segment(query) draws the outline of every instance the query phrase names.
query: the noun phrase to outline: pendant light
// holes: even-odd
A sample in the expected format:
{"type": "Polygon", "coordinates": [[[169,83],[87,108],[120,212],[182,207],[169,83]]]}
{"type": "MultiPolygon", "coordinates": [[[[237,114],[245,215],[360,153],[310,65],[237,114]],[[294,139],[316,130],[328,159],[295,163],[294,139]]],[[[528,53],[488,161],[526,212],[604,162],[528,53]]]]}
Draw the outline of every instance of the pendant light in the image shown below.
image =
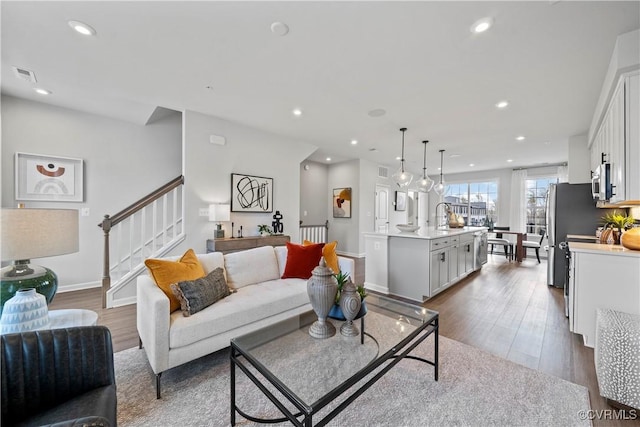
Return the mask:
{"type": "Polygon", "coordinates": [[[434,185],[434,181],[427,175],[426,170],[426,146],[429,140],[421,141],[424,145],[423,168],[423,174],[422,178],[417,183],[417,187],[418,191],[426,193],[432,189],[434,185]]]}
{"type": "Polygon", "coordinates": [[[441,158],[440,177],[440,182],[434,186],[434,191],[440,196],[444,194],[445,188],[443,177],[443,154],[445,150],[441,149],[439,150],[441,158]]]}
{"type": "Polygon", "coordinates": [[[404,188],[409,186],[413,179],[413,174],[405,171],[404,166],[404,134],[407,128],[401,128],[400,130],[402,133],[402,144],[401,163],[400,167],[392,176],[392,178],[400,188],[404,188]]]}

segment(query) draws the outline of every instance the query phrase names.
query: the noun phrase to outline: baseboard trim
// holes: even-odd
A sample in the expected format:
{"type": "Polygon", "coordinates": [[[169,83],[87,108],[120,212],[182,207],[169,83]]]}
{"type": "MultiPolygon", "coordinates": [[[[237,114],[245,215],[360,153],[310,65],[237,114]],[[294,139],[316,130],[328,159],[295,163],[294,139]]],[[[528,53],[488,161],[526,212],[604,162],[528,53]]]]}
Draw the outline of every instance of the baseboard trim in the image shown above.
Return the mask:
{"type": "Polygon", "coordinates": [[[128,297],[115,300],[112,300],[110,305],[109,308],[113,308],[118,307],[134,304],[138,303],[137,302],[136,296],[132,296],[128,297]]]}
{"type": "Polygon", "coordinates": [[[95,281],[93,282],[89,282],[59,286],[56,292],[61,293],[69,292],[94,288],[101,287],[101,281],[95,281]]]}
{"type": "Polygon", "coordinates": [[[360,254],[348,252],[340,251],[336,251],[336,254],[341,256],[345,256],[355,258],[362,258],[366,255],[364,254],[360,254]]]}

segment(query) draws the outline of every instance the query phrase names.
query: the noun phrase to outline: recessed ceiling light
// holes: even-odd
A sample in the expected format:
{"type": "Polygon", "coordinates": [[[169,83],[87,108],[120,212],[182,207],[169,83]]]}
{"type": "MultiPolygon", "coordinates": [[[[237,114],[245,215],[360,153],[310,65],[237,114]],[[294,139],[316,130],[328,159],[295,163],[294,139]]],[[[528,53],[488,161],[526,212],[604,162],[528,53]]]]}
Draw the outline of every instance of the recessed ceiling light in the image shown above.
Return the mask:
{"type": "Polygon", "coordinates": [[[471,27],[471,31],[474,33],[480,33],[484,32],[490,28],[492,26],[493,22],[493,18],[489,17],[485,17],[475,22],[471,27]]]}
{"type": "Polygon", "coordinates": [[[472,163],[469,164],[470,167],[474,167],[476,165],[472,163]]]}
{"type": "Polygon", "coordinates": [[[513,163],[513,159],[507,159],[507,162],[511,163],[512,161],[513,163]]]}
{"type": "Polygon", "coordinates": [[[439,170],[441,170],[441,167],[436,168],[439,170]]]}
{"type": "Polygon", "coordinates": [[[328,157],[327,156],[326,161],[331,161],[331,159],[332,158],[328,157]]]}
{"type": "Polygon", "coordinates": [[[358,141],[354,139],[352,139],[351,142],[352,145],[357,145],[358,143],[358,141]]]}
{"type": "Polygon", "coordinates": [[[273,22],[270,27],[272,33],[281,36],[285,36],[289,31],[289,27],[285,24],[281,22],[273,22]]]}
{"type": "Polygon", "coordinates": [[[509,102],[505,100],[502,100],[495,104],[496,107],[500,109],[506,108],[509,104],[509,102]]]}
{"type": "Polygon", "coordinates": [[[301,110],[296,108],[292,111],[293,115],[297,116],[301,116],[302,115],[302,111],[301,110]]]}
{"type": "Polygon", "coordinates": [[[95,29],[90,26],[89,25],[79,21],[70,20],[72,21],[68,21],[68,25],[77,32],[83,35],[92,36],[96,34],[96,33],[95,29]]]}
{"type": "Polygon", "coordinates": [[[394,159],[397,160],[401,160],[401,158],[402,157],[398,156],[394,159]]]}
{"type": "Polygon", "coordinates": [[[521,141],[523,141],[525,138],[526,137],[521,135],[517,137],[516,136],[516,140],[521,141]]]}
{"type": "Polygon", "coordinates": [[[35,92],[42,95],[48,95],[52,94],[52,92],[48,90],[40,88],[34,88],[35,92]]]}
{"type": "Polygon", "coordinates": [[[387,112],[383,109],[373,109],[368,112],[368,115],[371,117],[380,117],[385,115],[386,113],[387,112]]]}

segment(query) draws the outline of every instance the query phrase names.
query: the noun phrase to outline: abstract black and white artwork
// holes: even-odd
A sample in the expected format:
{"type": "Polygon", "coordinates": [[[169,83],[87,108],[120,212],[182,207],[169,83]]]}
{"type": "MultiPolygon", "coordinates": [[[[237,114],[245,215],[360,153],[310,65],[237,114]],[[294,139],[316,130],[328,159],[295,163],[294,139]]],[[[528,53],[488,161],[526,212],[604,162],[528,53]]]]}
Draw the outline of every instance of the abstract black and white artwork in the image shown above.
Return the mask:
{"type": "Polygon", "coordinates": [[[273,212],[273,179],[271,178],[232,173],[231,176],[231,212],[268,213],[273,212]]]}

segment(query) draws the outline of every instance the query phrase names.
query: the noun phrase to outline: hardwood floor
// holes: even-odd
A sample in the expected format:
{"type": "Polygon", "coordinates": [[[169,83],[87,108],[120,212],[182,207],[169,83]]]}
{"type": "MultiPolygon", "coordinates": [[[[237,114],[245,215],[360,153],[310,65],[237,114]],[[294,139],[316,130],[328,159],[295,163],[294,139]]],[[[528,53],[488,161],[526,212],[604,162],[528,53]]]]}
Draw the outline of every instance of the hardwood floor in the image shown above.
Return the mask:
{"type": "MultiPolygon", "coordinates": [[[[594,412],[603,410],[616,411],[599,394],[595,371],[593,350],[583,346],[582,337],[569,332],[568,320],[564,315],[564,303],[562,290],[546,286],[546,262],[538,264],[534,258],[526,259],[523,263],[509,262],[501,255],[489,255],[489,261],[482,269],[451,288],[424,303],[425,307],[440,311],[440,333],[444,336],[481,349],[520,364],[564,379],[588,387],[594,416],[599,415],[599,419],[593,419],[594,426],[640,426],[640,420],[618,420],[621,414],[617,412],[594,412]]],[[[112,333],[115,352],[138,345],[136,326],[136,310],[134,305],[111,309],[101,309],[100,289],[57,294],[50,308],[84,308],[96,311],[99,316],[98,323],[108,326],[112,333]]],[[[356,283],[364,283],[365,259],[355,259],[356,264],[354,278],[356,283]]]]}

